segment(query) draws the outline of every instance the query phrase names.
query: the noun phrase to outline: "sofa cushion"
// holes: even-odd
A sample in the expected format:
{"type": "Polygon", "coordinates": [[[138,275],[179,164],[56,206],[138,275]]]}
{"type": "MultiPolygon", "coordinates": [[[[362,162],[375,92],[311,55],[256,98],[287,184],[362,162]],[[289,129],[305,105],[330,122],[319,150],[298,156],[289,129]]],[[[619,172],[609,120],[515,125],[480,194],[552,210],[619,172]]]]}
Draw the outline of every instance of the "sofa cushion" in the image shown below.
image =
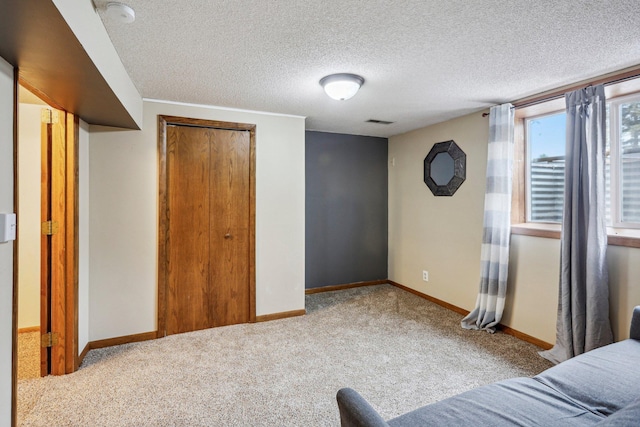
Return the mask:
{"type": "Polygon", "coordinates": [[[582,427],[596,424],[604,418],[578,405],[572,400],[535,380],[528,378],[515,378],[481,387],[418,409],[388,421],[389,426],[435,426],[442,427],[467,425],[484,426],[578,426],[582,427]]]}
{"type": "Polygon", "coordinates": [[[626,427],[640,425],[640,397],[638,399],[607,418],[596,425],[598,427],[626,427]]]}
{"type": "Polygon", "coordinates": [[[627,340],[596,349],[568,360],[545,371],[533,378],[537,380],[578,403],[591,411],[605,416],[609,416],[628,405],[640,395],[640,341],[634,340],[627,340]]]}

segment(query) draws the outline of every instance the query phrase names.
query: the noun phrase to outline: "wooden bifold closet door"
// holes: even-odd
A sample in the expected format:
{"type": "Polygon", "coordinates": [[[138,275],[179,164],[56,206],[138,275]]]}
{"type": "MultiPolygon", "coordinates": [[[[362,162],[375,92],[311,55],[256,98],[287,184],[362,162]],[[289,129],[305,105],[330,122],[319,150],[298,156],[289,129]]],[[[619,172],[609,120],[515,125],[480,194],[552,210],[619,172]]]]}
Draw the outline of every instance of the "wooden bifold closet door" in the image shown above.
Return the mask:
{"type": "Polygon", "coordinates": [[[251,246],[251,158],[250,131],[167,124],[166,131],[167,211],[168,223],[166,253],[166,334],[173,334],[220,326],[249,322],[251,318],[251,246]]]}

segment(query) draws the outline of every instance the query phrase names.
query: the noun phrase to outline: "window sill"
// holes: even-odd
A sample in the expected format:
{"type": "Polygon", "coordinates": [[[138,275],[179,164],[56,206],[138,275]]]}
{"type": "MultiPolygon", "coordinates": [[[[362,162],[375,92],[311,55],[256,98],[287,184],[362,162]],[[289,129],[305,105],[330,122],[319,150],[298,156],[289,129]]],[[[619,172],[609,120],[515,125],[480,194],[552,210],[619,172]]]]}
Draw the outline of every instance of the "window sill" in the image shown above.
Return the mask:
{"type": "MultiPolygon", "coordinates": [[[[560,239],[561,233],[561,228],[560,224],[537,223],[522,223],[518,224],[512,224],[511,229],[511,234],[547,238],[560,239]]],[[[624,229],[608,227],[608,244],[614,246],[622,246],[627,247],[640,248],[640,229],[624,229]]]]}

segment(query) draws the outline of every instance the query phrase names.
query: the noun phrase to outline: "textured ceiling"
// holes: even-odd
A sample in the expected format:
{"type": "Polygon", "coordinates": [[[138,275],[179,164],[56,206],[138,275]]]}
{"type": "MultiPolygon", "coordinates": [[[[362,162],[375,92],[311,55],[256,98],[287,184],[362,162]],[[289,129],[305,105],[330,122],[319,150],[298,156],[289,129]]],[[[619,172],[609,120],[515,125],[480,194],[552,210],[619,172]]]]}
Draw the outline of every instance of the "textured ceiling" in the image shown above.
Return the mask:
{"type": "Polygon", "coordinates": [[[137,12],[134,24],[114,23],[102,10],[108,0],[95,0],[98,11],[126,69],[143,97],[304,116],[307,129],[374,136],[391,136],[598,75],[640,64],[640,8],[637,0],[477,0],[333,0],[313,1],[291,0],[124,0],[137,12]],[[349,101],[334,101],[325,95],[318,82],[324,75],[341,72],[356,73],[367,80],[358,94],[349,101]],[[391,125],[364,123],[369,119],[393,121],[391,125]]]}

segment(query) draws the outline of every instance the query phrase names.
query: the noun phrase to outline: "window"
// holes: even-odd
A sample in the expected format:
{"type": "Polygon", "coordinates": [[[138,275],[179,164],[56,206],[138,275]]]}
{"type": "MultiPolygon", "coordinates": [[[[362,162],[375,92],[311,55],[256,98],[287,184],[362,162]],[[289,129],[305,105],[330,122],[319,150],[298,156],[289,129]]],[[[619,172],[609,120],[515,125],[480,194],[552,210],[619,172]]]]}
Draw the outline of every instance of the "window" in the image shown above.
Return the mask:
{"type": "MultiPolygon", "coordinates": [[[[640,228],[640,93],[632,96],[610,100],[607,104],[608,110],[607,123],[608,127],[606,169],[606,212],[608,225],[617,228],[640,228]]],[[[562,219],[564,182],[565,142],[566,116],[564,112],[556,112],[524,118],[524,135],[526,151],[526,221],[537,223],[560,223],[562,219]]]]}
{"type": "Polygon", "coordinates": [[[561,222],[562,218],[564,187],[565,143],[566,113],[557,113],[539,117],[526,119],[527,163],[527,175],[528,179],[527,192],[527,222],[561,222]]]}
{"type": "Polygon", "coordinates": [[[611,165],[611,195],[613,227],[640,228],[640,95],[613,100],[610,104],[611,128],[611,165]]]}

